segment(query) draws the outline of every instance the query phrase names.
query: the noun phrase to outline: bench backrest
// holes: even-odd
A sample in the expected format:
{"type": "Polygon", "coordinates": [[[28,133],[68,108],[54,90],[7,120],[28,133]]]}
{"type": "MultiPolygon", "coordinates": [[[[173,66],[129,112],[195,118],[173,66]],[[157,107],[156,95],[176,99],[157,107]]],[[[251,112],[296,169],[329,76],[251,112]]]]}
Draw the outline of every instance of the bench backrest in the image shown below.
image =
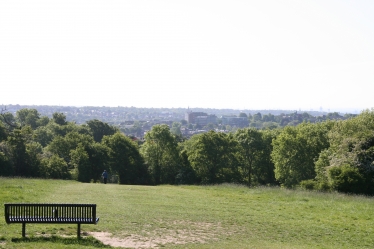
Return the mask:
{"type": "Polygon", "coordinates": [[[5,204],[5,218],[7,223],[73,223],[92,224],[96,224],[96,204],[37,204],[15,203],[10,204],[5,204]]]}

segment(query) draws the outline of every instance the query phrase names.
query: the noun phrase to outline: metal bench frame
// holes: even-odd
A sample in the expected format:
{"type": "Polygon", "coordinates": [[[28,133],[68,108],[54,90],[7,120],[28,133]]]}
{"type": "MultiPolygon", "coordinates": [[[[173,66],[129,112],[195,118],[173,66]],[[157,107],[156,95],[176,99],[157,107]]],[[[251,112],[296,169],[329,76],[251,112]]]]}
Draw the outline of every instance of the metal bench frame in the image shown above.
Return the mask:
{"type": "Polygon", "coordinates": [[[69,224],[77,224],[77,237],[80,238],[80,232],[81,224],[96,224],[100,220],[96,216],[96,204],[40,204],[18,203],[7,203],[9,204],[4,204],[5,208],[5,219],[7,224],[16,223],[22,223],[22,236],[25,237],[26,233],[26,223],[46,223],[69,224]]]}

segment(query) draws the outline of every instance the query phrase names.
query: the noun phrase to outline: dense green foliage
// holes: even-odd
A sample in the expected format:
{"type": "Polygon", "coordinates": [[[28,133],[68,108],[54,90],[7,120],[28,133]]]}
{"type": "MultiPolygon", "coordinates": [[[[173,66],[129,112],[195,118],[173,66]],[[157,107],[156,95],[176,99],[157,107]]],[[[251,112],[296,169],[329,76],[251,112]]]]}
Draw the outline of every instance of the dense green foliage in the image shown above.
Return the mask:
{"type": "MultiPolygon", "coordinates": [[[[187,141],[180,136],[181,123],[174,122],[171,127],[165,124],[152,126],[141,141],[134,141],[120,132],[117,128],[96,119],[80,125],[67,121],[64,113],[54,113],[51,118],[40,115],[36,109],[21,109],[14,115],[2,112],[0,122],[0,176],[20,176],[62,179],[75,179],[82,182],[100,181],[104,168],[110,173],[109,181],[124,184],[187,184],[244,183],[249,186],[260,185],[281,185],[289,188],[299,186],[310,189],[338,191],[374,195],[374,110],[366,110],[359,115],[346,120],[311,123],[307,122],[282,128],[260,130],[253,127],[238,129],[229,133],[211,131],[193,136],[187,141]]],[[[249,117],[254,120],[264,119],[271,122],[275,117],[258,113],[249,117]]]]}
{"type": "Polygon", "coordinates": [[[145,139],[145,143],[142,145],[141,152],[144,157],[149,168],[152,179],[155,184],[165,183],[174,184],[175,182],[175,177],[177,174],[179,166],[179,157],[177,147],[177,142],[176,137],[172,135],[168,126],[166,125],[156,125],[146,134],[145,139]]]}
{"type": "Polygon", "coordinates": [[[219,133],[212,131],[209,132],[197,135],[188,141],[190,143],[187,147],[186,145],[188,158],[201,183],[206,184],[229,182],[237,182],[241,181],[239,171],[237,158],[235,156],[236,144],[230,135],[223,133],[219,133]]]}
{"type": "Polygon", "coordinates": [[[314,162],[318,157],[321,151],[328,148],[329,144],[327,134],[332,123],[329,122],[325,123],[320,123],[314,124],[304,123],[295,127],[285,127],[277,138],[273,141],[274,148],[272,152],[272,156],[275,166],[275,174],[280,183],[288,187],[296,185],[303,180],[313,179],[316,176],[314,162]]]}

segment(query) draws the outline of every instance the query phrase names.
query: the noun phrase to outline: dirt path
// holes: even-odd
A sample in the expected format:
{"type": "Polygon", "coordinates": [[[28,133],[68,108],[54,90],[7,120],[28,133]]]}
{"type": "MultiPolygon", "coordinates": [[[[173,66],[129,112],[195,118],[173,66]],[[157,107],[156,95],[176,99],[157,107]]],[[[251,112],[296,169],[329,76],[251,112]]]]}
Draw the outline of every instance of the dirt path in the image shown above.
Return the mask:
{"type": "Polygon", "coordinates": [[[124,238],[113,237],[111,233],[103,232],[91,232],[88,234],[103,242],[105,244],[115,247],[119,247],[139,249],[146,248],[159,248],[167,244],[176,244],[199,243],[205,243],[216,240],[223,236],[230,236],[234,231],[225,231],[220,224],[204,223],[195,223],[189,222],[187,230],[186,227],[185,221],[183,225],[184,228],[179,229],[175,229],[175,224],[173,225],[174,229],[170,228],[161,228],[151,231],[143,231],[143,235],[135,234],[120,236],[124,238]]]}

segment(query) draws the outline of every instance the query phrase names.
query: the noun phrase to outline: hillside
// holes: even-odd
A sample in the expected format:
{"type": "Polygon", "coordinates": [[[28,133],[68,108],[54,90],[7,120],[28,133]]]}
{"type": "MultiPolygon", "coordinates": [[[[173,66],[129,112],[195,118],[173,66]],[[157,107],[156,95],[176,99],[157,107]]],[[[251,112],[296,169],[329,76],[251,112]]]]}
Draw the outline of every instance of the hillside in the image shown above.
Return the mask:
{"type": "MultiPolygon", "coordinates": [[[[3,219],[0,229],[0,248],[79,248],[83,245],[87,248],[103,247],[98,240],[86,236],[93,236],[108,243],[128,248],[338,248],[372,248],[374,240],[370,235],[374,228],[372,217],[374,210],[374,200],[370,198],[337,194],[327,194],[272,188],[249,188],[237,185],[195,186],[145,186],[85,184],[72,181],[0,178],[0,199],[3,204],[8,202],[89,203],[97,203],[100,222],[96,225],[82,225],[83,240],[79,242],[75,239],[76,225],[27,224],[27,240],[21,240],[21,224],[6,225],[3,219]]],[[[0,208],[0,216],[4,215],[4,210],[0,208]]]]}

